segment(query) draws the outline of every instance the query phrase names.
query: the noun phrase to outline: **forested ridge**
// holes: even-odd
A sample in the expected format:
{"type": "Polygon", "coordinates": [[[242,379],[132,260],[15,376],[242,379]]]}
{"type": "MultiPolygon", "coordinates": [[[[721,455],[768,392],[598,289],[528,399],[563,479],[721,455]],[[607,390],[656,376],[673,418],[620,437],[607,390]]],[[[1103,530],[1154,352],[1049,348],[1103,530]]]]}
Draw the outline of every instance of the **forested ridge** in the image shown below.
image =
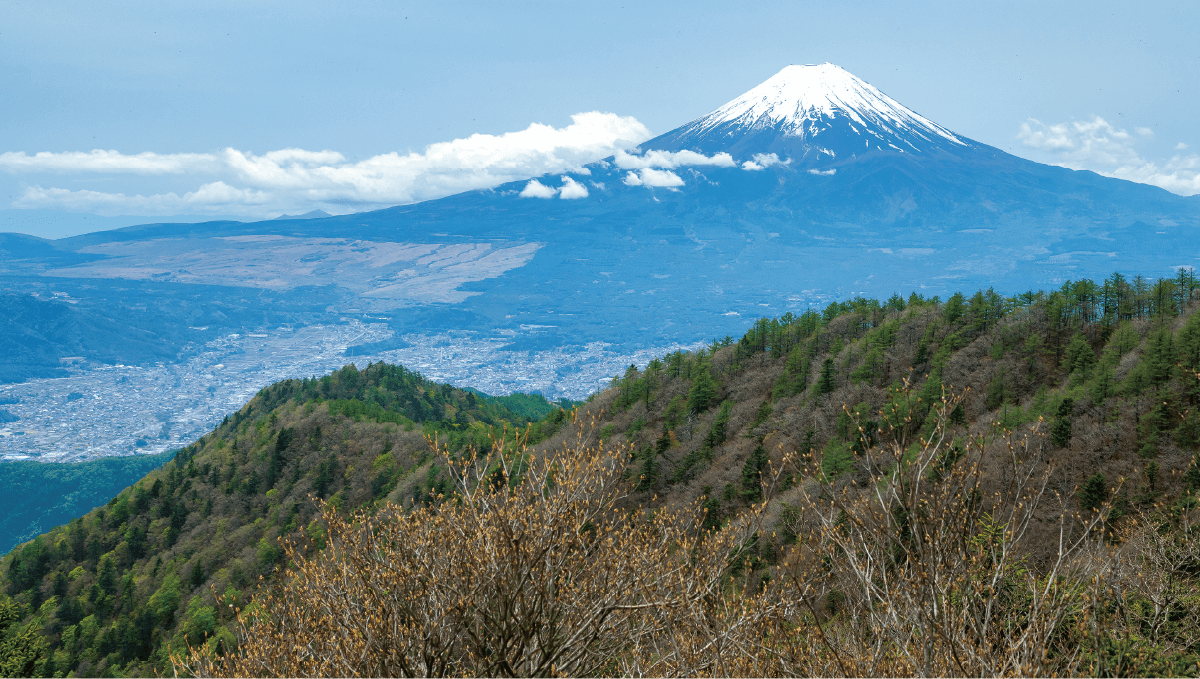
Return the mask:
{"type": "MultiPolygon", "coordinates": [[[[263,652],[266,629],[283,629],[293,608],[278,606],[278,628],[241,618],[261,575],[278,604],[323,596],[310,577],[286,585],[275,575],[290,566],[319,574],[326,560],[357,559],[350,548],[322,557],[328,539],[352,546],[355,525],[407,526],[437,534],[444,516],[462,518],[483,491],[511,494],[529,460],[571,449],[579,459],[608,459],[571,441],[619,451],[620,518],[580,522],[580,535],[623,524],[639,508],[658,518],[699,507],[696,524],[673,537],[729,550],[702,576],[727,584],[674,610],[697,606],[696,627],[675,620],[672,645],[646,655],[642,639],[663,640],[666,628],[645,622],[621,629],[629,640],[575,666],[590,673],[971,673],[1194,674],[1200,670],[1200,537],[1192,527],[1200,484],[1200,294],[1189,270],[1174,278],[1067,282],[1060,289],[1004,297],[990,290],[947,298],[855,299],[799,314],[760,320],[739,340],[726,337],[697,352],[675,352],[626,373],[573,414],[557,408],[529,429],[526,451],[494,445],[498,430],[530,422],[495,403],[393,366],[349,367],[324,378],[274,384],[210,434],[104,506],[13,551],[1,564],[7,637],[26,639],[30,673],[83,675],[235,671],[183,658],[188,643],[210,658],[263,652]],[[842,560],[804,561],[833,540],[883,540],[887,573],[936,572],[911,536],[930,519],[917,506],[942,507],[957,519],[927,529],[964,531],[951,542],[960,550],[1012,541],[1012,553],[961,562],[994,567],[1006,586],[953,602],[983,598],[1010,619],[995,632],[941,632],[928,648],[979,648],[970,656],[908,656],[917,624],[902,639],[870,612],[903,608],[897,599],[857,599],[848,582],[834,583],[842,560]],[[1159,552],[1172,554],[1164,597],[1132,586],[1084,609],[1024,587],[1055,559],[1061,525],[1074,543],[1071,569],[1109,549],[1150,573],[1159,552]],[[821,525],[820,509],[889,484],[912,492],[914,506],[898,494],[871,531],[856,533],[861,504],[848,503],[821,525]],[[1045,473],[1041,504],[1002,498],[993,505],[921,495],[961,482],[967,497],[1000,497],[1018,467],[1027,479],[1045,473]],[[1013,599],[1059,605],[1064,617],[1037,621],[1010,607],[1013,599]],[[511,460],[473,476],[452,468],[474,451],[511,460]],[[1011,666],[990,665],[1008,642],[1032,650],[1011,666]],[[995,461],[1018,436],[1025,447],[1011,469],[995,461]],[[729,627],[738,609],[757,640],[750,646],[729,627]],[[1014,641],[1013,629],[1044,635],[1041,646],[1014,641]],[[795,589],[817,571],[826,589],[795,589]],[[724,659],[710,656],[722,638],[731,644],[724,659]],[[772,608],[790,600],[807,602],[808,610],[772,608]],[[426,436],[447,447],[436,455],[426,436]],[[915,459],[928,466],[905,475],[915,459]]],[[[474,650],[437,645],[442,671],[493,674],[553,667],[518,655],[546,649],[533,632],[507,659],[480,661],[479,648],[498,649],[494,636],[474,650]]],[[[395,665],[330,665],[338,672],[433,672],[394,658],[395,665]]],[[[637,552],[649,571],[676,552],[637,552]]],[[[550,501],[544,482],[521,505],[550,501]]],[[[1084,570],[1070,570],[1061,581],[1087,583],[1084,570]]],[[[267,665],[280,673],[305,671],[303,665],[267,665]]]]}
{"type": "MultiPolygon", "coordinates": [[[[284,381],[266,388],[218,427],[100,507],[13,550],[2,564],[4,592],[0,622],[8,636],[20,635],[33,622],[44,651],[38,660],[17,670],[15,674],[147,676],[172,672],[167,652],[211,639],[217,644],[230,644],[228,607],[214,605],[212,588],[242,604],[253,594],[261,576],[269,578],[283,565],[280,535],[320,537],[321,528],[314,521],[318,499],[349,510],[385,501],[428,502],[445,490],[445,480],[424,439],[431,436],[455,450],[486,444],[493,430],[527,428],[529,418],[511,412],[488,397],[430,381],[401,367],[375,363],[360,372],[352,365],[322,378],[284,381]]],[[[563,420],[560,410],[532,430],[533,440],[563,420]]]]}

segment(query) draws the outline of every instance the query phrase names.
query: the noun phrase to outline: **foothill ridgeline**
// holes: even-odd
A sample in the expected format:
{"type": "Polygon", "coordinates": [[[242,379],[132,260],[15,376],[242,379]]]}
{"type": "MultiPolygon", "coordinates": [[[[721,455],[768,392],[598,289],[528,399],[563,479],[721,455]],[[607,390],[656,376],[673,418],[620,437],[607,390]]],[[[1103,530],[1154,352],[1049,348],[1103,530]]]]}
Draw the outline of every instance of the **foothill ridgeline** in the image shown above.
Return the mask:
{"type": "Polygon", "coordinates": [[[854,299],[796,316],[760,320],[739,341],[726,338],[701,351],[674,353],[627,371],[611,388],[571,411],[555,408],[535,423],[479,396],[385,365],[271,386],[212,433],[96,510],[17,548],[2,561],[6,636],[28,651],[24,673],[366,674],[507,673],[805,674],[1190,673],[1196,671],[1199,538],[1192,527],[1200,484],[1200,285],[1185,271],[1177,279],[1078,281],[1046,294],[854,299]]]}
{"type": "MultiPolygon", "coordinates": [[[[833,64],[790,67],[711,113],[627,151],[575,170],[375,212],[246,223],[153,224],[59,240],[0,237],[5,335],[21,346],[11,381],[62,375],[64,351],[96,361],[168,361],[200,351],[183,326],[217,337],[282,325],[386,322],[394,334],[344,349],[357,363],[317,378],[276,380],[153,470],[123,466],[91,484],[100,505],[66,519],[66,501],[5,524],[16,546],[0,560],[0,674],[21,676],[680,675],[780,676],[1195,675],[1200,671],[1200,283],[1195,276],[1200,198],[1020,159],[942,127],[833,64]],[[521,394],[495,397],[379,358],[437,332],[441,343],[483,337],[572,377],[557,361],[603,342],[629,352],[673,345],[576,401],[521,394]],[[28,297],[49,279],[72,303],[28,297]],[[125,325],[136,342],[118,352],[104,343],[125,325]]],[[[11,470],[30,489],[40,482],[28,465],[11,470]]]]}

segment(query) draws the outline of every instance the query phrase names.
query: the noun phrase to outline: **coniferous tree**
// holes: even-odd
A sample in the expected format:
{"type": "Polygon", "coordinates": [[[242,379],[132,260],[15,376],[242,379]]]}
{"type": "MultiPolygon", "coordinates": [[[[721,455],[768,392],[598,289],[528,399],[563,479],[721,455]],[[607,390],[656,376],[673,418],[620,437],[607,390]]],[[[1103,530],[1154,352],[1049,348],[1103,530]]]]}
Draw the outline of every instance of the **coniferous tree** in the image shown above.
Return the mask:
{"type": "Polygon", "coordinates": [[[836,388],[836,371],[835,364],[832,358],[826,358],[822,366],[822,372],[817,385],[819,393],[826,394],[833,392],[836,388]]]}
{"type": "Polygon", "coordinates": [[[1176,361],[1173,338],[1173,334],[1169,328],[1163,327],[1152,335],[1147,345],[1145,358],[1151,381],[1155,384],[1160,384],[1169,379],[1172,368],[1176,361]]]}
{"type": "Polygon", "coordinates": [[[688,411],[696,413],[706,410],[715,402],[717,393],[717,385],[711,374],[709,366],[704,360],[698,360],[695,377],[688,395],[688,411]]]}
{"type": "Polygon", "coordinates": [[[1069,372],[1076,372],[1085,373],[1095,364],[1095,355],[1090,345],[1081,333],[1076,333],[1065,351],[1063,366],[1069,372]]]}
{"type": "Polygon", "coordinates": [[[1065,398],[1059,406],[1057,413],[1057,417],[1051,429],[1051,439],[1053,444],[1060,447],[1064,447],[1068,445],[1070,441],[1072,432],[1072,416],[1074,401],[1070,398],[1065,398]]]}
{"type": "Polygon", "coordinates": [[[1092,510],[1099,509],[1108,498],[1108,490],[1104,475],[1099,472],[1088,478],[1080,490],[1078,495],[1079,499],[1080,507],[1085,510],[1092,510]]]}
{"type": "Polygon", "coordinates": [[[4,594],[0,594],[0,676],[9,677],[24,677],[43,676],[49,654],[47,642],[33,622],[21,626],[22,613],[21,607],[4,594]]]}
{"type": "Polygon", "coordinates": [[[943,310],[945,318],[948,323],[953,323],[963,316],[966,310],[965,299],[961,292],[955,292],[947,301],[943,310]]]}
{"type": "Polygon", "coordinates": [[[953,425],[965,425],[967,421],[965,413],[962,403],[958,403],[952,410],[949,416],[949,423],[953,425]]]}
{"type": "Polygon", "coordinates": [[[655,449],[646,449],[643,454],[644,456],[642,468],[637,489],[642,490],[652,489],[658,481],[659,475],[659,465],[655,449]]]}
{"type": "Polygon", "coordinates": [[[1183,479],[1189,491],[1193,491],[1200,488],[1200,451],[1192,456],[1191,463],[1185,473],[1183,479]]]}
{"type": "Polygon", "coordinates": [[[741,496],[749,502],[758,502],[762,496],[762,474],[768,470],[769,459],[764,447],[760,444],[754,448],[743,467],[741,477],[741,496]]]}

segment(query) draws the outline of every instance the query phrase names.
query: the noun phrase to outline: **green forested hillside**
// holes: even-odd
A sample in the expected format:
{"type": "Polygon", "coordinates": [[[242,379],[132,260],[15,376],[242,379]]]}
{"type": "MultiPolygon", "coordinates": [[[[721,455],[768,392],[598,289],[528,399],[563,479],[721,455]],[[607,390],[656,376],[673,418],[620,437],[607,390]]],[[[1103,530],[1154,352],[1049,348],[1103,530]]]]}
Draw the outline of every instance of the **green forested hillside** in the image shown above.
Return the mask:
{"type": "Polygon", "coordinates": [[[29,540],[61,524],[83,515],[95,507],[102,505],[131,484],[171,459],[174,451],[154,455],[108,458],[78,463],[50,464],[31,461],[0,462],[0,484],[15,500],[9,503],[0,519],[0,552],[6,553],[19,543],[29,540]]]}
{"type": "MultiPolygon", "coordinates": [[[[168,648],[200,643],[211,635],[228,644],[233,638],[221,631],[231,612],[214,604],[212,590],[244,604],[263,576],[269,578],[283,564],[280,536],[320,539],[320,527],[313,523],[318,498],[348,510],[389,500],[406,503],[432,501],[446,486],[424,437],[434,437],[453,448],[489,445],[489,436],[505,427],[525,427],[529,420],[463,390],[429,381],[401,367],[375,364],[360,372],[351,366],[319,379],[285,381],[266,388],[218,428],[98,508],[15,549],[0,565],[4,590],[21,612],[22,625],[34,620],[50,648],[37,671],[48,675],[73,673],[77,676],[169,674],[168,648]]],[[[562,416],[541,425],[551,431],[562,416]]]]}
{"type": "Polygon", "coordinates": [[[608,408],[609,431],[636,448],[629,472],[645,494],[674,502],[705,496],[713,525],[735,514],[759,497],[757,477],[783,451],[815,452],[825,472],[848,483],[867,479],[858,454],[891,424],[879,413],[917,408],[911,427],[931,427],[926,418],[945,393],[963,397],[952,418],[965,435],[992,435],[998,430],[1037,430],[1054,472],[1054,489],[1077,502],[1076,487],[1123,485],[1113,500],[1118,514],[1179,498],[1186,489],[1200,486],[1200,468],[1190,472],[1200,439],[1200,319],[1194,278],[1135,289],[1119,277],[1100,285],[1085,280],[1049,293],[1030,293],[1006,299],[989,290],[942,300],[894,297],[886,302],[858,299],[795,316],[761,320],[738,341],[717,341],[706,352],[671,354],[639,371],[633,367],[590,406],[608,408]]]}
{"type": "MultiPolygon", "coordinates": [[[[632,490],[628,503],[651,509],[704,505],[704,527],[720,531],[767,498],[766,530],[740,552],[737,570],[763,587],[784,577],[783,565],[798,554],[796,508],[806,483],[819,482],[851,494],[882,482],[868,452],[899,435],[931,435],[944,393],[962,396],[948,416],[952,444],[928,478],[948,473],[967,441],[1002,448],[1004,431],[1031,435],[1029,452],[1047,471],[1050,496],[1061,498],[1070,512],[1109,508],[1095,544],[1120,544],[1123,527],[1153,515],[1167,534],[1186,541],[1200,483],[1200,311],[1195,279],[1182,274],[1177,281],[1071,281],[1058,290],[1003,297],[989,290],[942,300],[911,297],[834,303],[824,310],[758,321],[740,340],[722,339],[703,351],[670,354],[640,370],[633,366],[607,391],[580,408],[577,420],[592,419],[606,445],[629,444],[624,474],[632,490]],[[782,483],[769,494],[761,479],[781,469],[782,483]],[[811,450],[817,471],[794,461],[811,450]]],[[[454,451],[470,446],[490,451],[489,431],[528,420],[472,393],[427,382],[401,368],[377,365],[360,372],[347,368],[321,380],[288,381],[269,387],[212,433],[102,507],[17,549],[0,564],[3,586],[19,609],[20,629],[35,629],[48,646],[37,672],[89,674],[169,672],[168,648],[205,643],[217,655],[233,650],[233,610],[219,606],[212,592],[239,606],[247,604],[261,575],[270,586],[284,559],[278,537],[287,536],[319,550],[325,535],[313,496],[342,512],[394,503],[401,512],[436,503],[453,490],[421,435],[436,435],[454,451]]],[[[1200,570],[1188,561],[1176,575],[1171,621],[1118,641],[1084,636],[1088,656],[1072,667],[1104,668],[1110,653],[1144,664],[1113,664],[1123,673],[1193,673],[1200,657],[1181,621],[1200,619],[1200,570]]],[[[1034,568],[1057,548],[1053,532],[1058,508],[1030,524],[1020,568],[1034,568]]],[[[561,444],[566,413],[555,409],[530,432],[533,454],[561,444]]],[[[1003,486],[998,467],[983,467],[983,488],[1003,486]]],[[[838,612],[836,597],[820,601],[830,617],[838,612]]],[[[1128,602],[1138,612],[1145,600],[1128,602]]]]}
{"type": "Polygon", "coordinates": [[[475,389],[467,388],[467,391],[471,391],[485,400],[499,405],[516,414],[535,420],[540,419],[556,409],[564,409],[569,410],[581,404],[566,398],[562,398],[554,402],[549,401],[538,393],[528,394],[517,392],[503,396],[489,396],[475,389]]]}

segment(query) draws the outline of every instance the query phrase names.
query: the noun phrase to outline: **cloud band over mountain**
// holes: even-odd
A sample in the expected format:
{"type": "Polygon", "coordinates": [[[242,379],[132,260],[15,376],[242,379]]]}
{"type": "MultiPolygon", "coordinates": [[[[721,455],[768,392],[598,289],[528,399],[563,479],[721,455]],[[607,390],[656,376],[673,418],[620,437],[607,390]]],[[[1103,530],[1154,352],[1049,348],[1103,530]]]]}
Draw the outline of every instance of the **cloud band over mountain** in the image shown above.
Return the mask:
{"type": "MultiPolygon", "coordinates": [[[[609,156],[616,167],[626,171],[625,185],[673,189],[686,183],[674,170],[690,166],[735,167],[752,171],[792,162],[773,154],[759,154],[738,164],[728,152],[705,154],[692,151],[639,150],[637,146],[652,137],[648,129],[633,117],[595,111],[575,114],[570,124],[560,128],[534,123],[525,129],[498,135],[483,134],[432,144],[421,153],[386,153],[352,163],[337,151],[288,148],[260,154],[231,148],[209,153],[125,154],[115,150],[28,153],[21,151],[0,153],[0,168],[20,178],[25,186],[11,207],[118,215],[221,214],[255,219],[318,208],[337,214],[423,201],[533,177],[561,173],[561,187],[531,181],[520,194],[524,197],[574,199],[589,197],[587,187],[562,173],[587,173],[583,166],[609,156]],[[61,177],[98,176],[135,189],[131,191],[63,188],[61,177]],[[156,176],[181,185],[183,190],[142,193],[134,176],[156,176]]],[[[1180,153],[1162,162],[1146,160],[1136,145],[1154,134],[1147,128],[1119,129],[1098,116],[1089,121],[1048,125],[1032,118],[1021,126],[1018,138],[1026,148],[1048,156],[1054,164],[1160,187],[1181,195],[1200,194],[1200,155],[1180,153]]]]}
{"type": "MultiPolygon", "coordinates": [[[[165,215],[183,213],[235,214],[258,218],[289,210],[319,208],[341,213],[426,200],[548,173],[566,172],[637,145],[652,135],[636,118],[594,111],[572,115],[572,124],[559,128],[535,123],[520,131],[498,135],[476,134],[467,138],[432,144],[422,153],[388,153],[351,163],[339,152],[284,149],[259,155],[231,148],[214,153],[157,154],[148,152],[130,155],[114,151],[47,153],[8,152],[0,154],[0,169],[25,176],[36,174],[179,175],[209,180],[192,191],[144,195],[28,185],[12,207],[62,209],[111,215],[122,214],[165,215]]],[[[563,198],[587,196],[583,186],[571,186],[563,198]]]]}
{"type": "MultiPolygon", "coordinates": [[[[1147,128],[1135,128],[1132,133],[1122,128],[1118,128],[1099,116],[1095,116],[1089,121],[1077,121],[1049,125],[1033,118],[1022,124],[1017,137],[1026,147],[1048,154],[1060,166],[1078,170],[1090,170],[1102,175],[1157,186],[1181,195],[1194,195],[1200,193],[1200,154],[1178,154],[1160,163],[1145,159],[1136,148],[1139,141],[1153,137],[1153,131],[1147,128]]],[[[1182,151],[1188,147],[1180,142],[1175,149],[1182,151]]]]}

